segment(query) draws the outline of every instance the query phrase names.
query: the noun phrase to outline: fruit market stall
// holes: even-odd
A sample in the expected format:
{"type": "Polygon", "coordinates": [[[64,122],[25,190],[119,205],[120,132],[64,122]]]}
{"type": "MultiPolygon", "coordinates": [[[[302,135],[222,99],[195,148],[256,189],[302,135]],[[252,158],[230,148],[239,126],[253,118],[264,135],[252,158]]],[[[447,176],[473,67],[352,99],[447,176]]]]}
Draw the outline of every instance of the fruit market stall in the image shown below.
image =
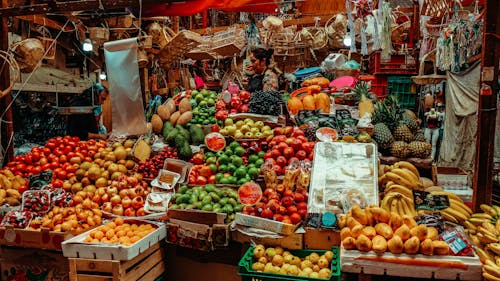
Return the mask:
{"type": "MultiPolygon", "coordinates": [[[[441,127],[449,138],[452,128],[443,127],[449,109],[458,105],[456,83],[449,87],[452,70],[468,72],[481,47],[464,38],[481,38],[482,17],[479,3],[465,8],[453,1],[423,1],[422,14],[416,2],[348,1],[329,15],[324,27],[319,17],[314,24],[296,24],[307,4],[280,3],[279,15],[240,13],[241,23],[223,30],[195,32],[196,17],[142,18],[133,5],[115,15],[101,7],[75,13],[55,37],[43,30],[45,37],[59,38],[69,23],[82,44],[89,40],[94,50],[79,49],[85,70],[94,69],[96,74],[81,74],[106,86],[111,98],[95,95],[88,107],[70,107],[69,114],[91,114],[91,120],[107,116],[107,134],[82,139],[65,133],[19,149],[16,143],[16,156],[0,153],[0,181],[0,252],[16,259],[0,259],[1,278],[19,280],[20,276],[50,280],[112,279],[117,280],[164,280],[173,277],[189,281],[194,267],[204,268],[197,280],[219,276],[221,280],[329,280],[411,278],[454,280],[496,280],[500,278],[500,206],[474,203],[470,186],[474,176],[467,167],[444,167],[442,159],[452,141],[447,138],[441,152],[438,141],[441,127]],[[119,117],[113,99],[119,73],[107,73],[112,83],[97,75],[112,67],[103,49],[122,41],[133,42],[134,77],[125,77],[141,90],[134,104],[145,111],[125,113],[144,121],[145,133],[116,134],[119,117]],[[264,61],[249,54],[256,45],[274,49],[266,67],[276,75],[278,88],[249,91],[250,74],[264,61]],[[53,259],[30,269],[27,254],[53,259]],[[216,265],[211,269],[191,262],[197,259],[216,265]],[[424,17],[422,30],[417,30],[419,17],[424,17]],[[49,272],[55,260],[62,265],[49,272]],[[426,49],[433,39],[436,49],[426,49]]],[[[33,72],[43,63],[28,65],[20,65],[24,72],[33,72]]],[[[7,95],[15,101],[22,89],[7,95]]],[[[230,10],[246,1],[234,1],[230,10]]],[[[40,62],[53,59],[40,55],[40,62]]],[[[21,13],[16,7],[10,13],[21,13]]],[[[60,3],[53,4],[62,12],[60,3]]],[[[56,110],[60,100],[56,94],[56,110]]]]}

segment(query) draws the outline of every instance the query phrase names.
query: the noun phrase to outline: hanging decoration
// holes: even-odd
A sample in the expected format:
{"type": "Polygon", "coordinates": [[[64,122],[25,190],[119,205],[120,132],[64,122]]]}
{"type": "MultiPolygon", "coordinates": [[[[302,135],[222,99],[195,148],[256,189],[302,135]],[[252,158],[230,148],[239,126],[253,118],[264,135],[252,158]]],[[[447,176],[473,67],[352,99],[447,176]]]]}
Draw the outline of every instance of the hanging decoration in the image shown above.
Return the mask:
{"type": "Polygon", "coordinates": [[[391,29],[392,22],[390,5],[387,1],[382,4],[382,20],[381,25],[382,23],[381,42],[381,58],[384,59],[389,59],[390,55],[392,51],[392,47],[391,34],[392,34],[391,29]]]}
{"type": "Polygon", "coordinates": [[[350,41],[351,42],[350,47],[350,51],[355,53],[356,51],[356,46],[355,42],[356,42],[355,34],[355,30],[354,19],[351,9],[351,2],[348,0],[346,0],[346,10],[348,18],[348,25],[347,25],[349,33],[350,41]]]}

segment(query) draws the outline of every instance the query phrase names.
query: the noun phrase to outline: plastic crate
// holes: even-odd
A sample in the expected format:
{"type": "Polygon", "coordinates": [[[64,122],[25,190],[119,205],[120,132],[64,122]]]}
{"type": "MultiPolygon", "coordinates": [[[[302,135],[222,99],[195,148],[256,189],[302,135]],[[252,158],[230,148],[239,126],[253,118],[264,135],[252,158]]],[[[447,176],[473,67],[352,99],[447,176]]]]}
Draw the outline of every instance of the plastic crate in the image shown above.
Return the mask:
{"type": "MultiPolygon", "coordinates": [[[[253,256],[253,252],[254,246],[250,246],[238,264],[238,275],[242,276],[242,281],[296,281],[305,280],[309,281],[320,280],[339,281],[341,280],[340,259],[340,251],[338,246],[335,246],[330,250],[335,254],[331,262],[331,270],[332,274],[329,279],[323,279],[280,274],[259,272],[252,270],[252,265],[254,261],[253,256]]],[[[320,255],[326,252],[325,250],[290,250],[290,253],[301,258],[303,258],[312,253],[315,252],[320,255]]]]}
{"type": "Polygon", "coordinates": [[[387,93],[387,87],[388,85],[387,76],[383,75],[375,75],[373,80],[371,80],[371,86],[370,91],[376,94],[376,96],[380,99],[382,99],[386,97],[387,93]]]}
{"type": "Polygon", "coordinates": [[[375,51],[370,54],[369,67],[370,73],[375,74],[385,74],[408,75],[417,75],[417,66],[416,59],[410,55],[400,54],[392,54],[388,60],[383,60],[381,57],[381,51],[375,51]]]}
{"type": "Polygon", "coordinates": [[[417,100],[417,96],[412,85],[413,83],[411,77],[407,76],[389,76],[387,79],[387,94],[395,94],[397,97],[402,107],[408,109],[415,109],[417,100]]]}

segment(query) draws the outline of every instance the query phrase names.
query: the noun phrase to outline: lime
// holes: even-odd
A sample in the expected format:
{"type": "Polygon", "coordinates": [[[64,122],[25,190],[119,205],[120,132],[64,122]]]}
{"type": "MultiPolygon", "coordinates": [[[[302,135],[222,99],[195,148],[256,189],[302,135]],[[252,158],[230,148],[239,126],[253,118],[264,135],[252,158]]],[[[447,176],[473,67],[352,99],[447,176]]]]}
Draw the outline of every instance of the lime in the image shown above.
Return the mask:
{"type": "Polygon", "coordinates": [[[228,202],[229,198],[225,197],[223,198],[219,201],[219,203],[222,207],[223,206],[227,204],[228,204],[228,202]]]}
{"type": "Polygon", "coordinates": [[[230,156],[233,155],[233,152],[229,147],[225,149],[225,154],[226,156],[230,156]]]}
{"type": "Polygon", "coordinates": [[[243,159],[239,157],[236,157],[232,159],[232,164],[236,166],[237,167],[239,167],[243,165],[243,159]]]}
{"type": "Polygon", "coordinates": [[[255,164],[251,163],[246,166],[248,170],[250,168],[255,168],[255,164]]]}
{"type": "Polygon", "coordinates": [[[224,154],[222,154],[219,158],[218,156],[218,161],[219,165],[227,165],[229,162],[229,158],[224,154]]]}
{"type": "Polygon", "coordinates": [[[217,173],[215,177],[215,182],[218,183],[219,183],[222,178],[224,178],[224,175],[221,173],[217,173]]]}
{"type": "Polygon", "coordinates": [[[251,155],[250,155],[248,159],[249,161],[249,163],[255,163],[259,158],[259,156],[254,154],[253,154],[251,155]]]}
{"type": "Polygon", "coordinates": [[[205,160],[206,164],[216,164],[217,162],[217,158],[215,157],[212,157],[208,158],[205,160]]]}
{"type": "Polygon", "coordinates": [[[240,147],[240,144],[238,142],[234,141],[229,144],[229,148],[233,150],[238,147],[240,147]]]}
{"type": "Polygon", "coordinates": [[[199,94],[195,96],[195,100],[197,104],[201,104],[199,103],[201,102],[204,100],[204,96],[201,94],[199,94]]]}
{"type": "Polygon", "coordinates": [[[265,152],[264,151],[260,151],[258,154],[259,158],[264,158],[265,152]]]}
{"type": "Polygon", "coordinates": [[[202,209],[204,211],[212,211],[213,209],[212,204],[207,204],[203,206],[202,209]]]}
{"type": "Polygon", "coordinates": [[[238,167],[231,163],[227,165],[228,168],[228,172],[233,173],[234,173],[234,172],[237,168],[238,167]]]}
{"type": "Polygon", "coordinates": [[[210,170],[211,168],[212,173],[216,173],[217,171],[217,165],[212,163],[213,164],[209,164],[210,170]]]}
{"type": "Polygon", "coordinates": [[[230,184],[230,180],[228,176],[227,178],[224,178],[220,179],[220,184],[224,184],[225,185],[230,184]]]}
{"type": "Polygon", "coordinates": [[[252,178],[257,178],[260,173],[260,169],[255,167],[252,167],[248,169],[248,175],[252,178]]]}
{"type": "Polygon", "coordinates": [[[259,159],[255,162],[255,166],[258,167],[260,167],[264,164],[264,160],[263,159],[259,159]]]}
{"type": "Polygon", "coordinates": [[[224,173],[228,171],[229,169],[228,170],[228,165],[225,165],[223,164],[218,166],[218,170],[216,170],[220,173],[224,173]]]}
{"type": "Polygon", "coordinates": [[[244,148],[240,146],[239,146],[235,148],[234,149],[234,154],[238,156],[242,156],[245,155],[246,152],[244,148]]]}
{"type": "Polygon", "coordinates": [[[238,178],[242,178],[246,177],[247,173],[247,171],[245,167],[240,167],[236,169],[233,175],[238,178]]]}
{"type": "Polygon", "coordinates": [[[230,176],[228,177],[229,181],[229,184],[237,184],[237,180],[238,181],[236,177],[232,176],[230,176]]]}
{"type": "Polygon", "coordinates": [[[250,180],[245,177],[242,178],[240,178],[237,183],[239,185],[241,185],[246,183],[250,180]]]}

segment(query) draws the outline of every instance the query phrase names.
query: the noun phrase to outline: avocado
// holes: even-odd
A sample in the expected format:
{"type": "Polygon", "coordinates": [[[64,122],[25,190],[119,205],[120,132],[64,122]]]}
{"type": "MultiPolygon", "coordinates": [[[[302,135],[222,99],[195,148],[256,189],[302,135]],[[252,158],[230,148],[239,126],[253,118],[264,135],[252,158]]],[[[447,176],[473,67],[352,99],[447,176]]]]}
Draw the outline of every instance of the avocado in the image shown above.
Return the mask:
{"type": "Polygon", "coordinates": [[[189,132],[191,136],[191,141],[193,145],[199,145],[204,143],[205,135],[201,127],[197,125],[191,125],[189,128],[189,132]]]}

